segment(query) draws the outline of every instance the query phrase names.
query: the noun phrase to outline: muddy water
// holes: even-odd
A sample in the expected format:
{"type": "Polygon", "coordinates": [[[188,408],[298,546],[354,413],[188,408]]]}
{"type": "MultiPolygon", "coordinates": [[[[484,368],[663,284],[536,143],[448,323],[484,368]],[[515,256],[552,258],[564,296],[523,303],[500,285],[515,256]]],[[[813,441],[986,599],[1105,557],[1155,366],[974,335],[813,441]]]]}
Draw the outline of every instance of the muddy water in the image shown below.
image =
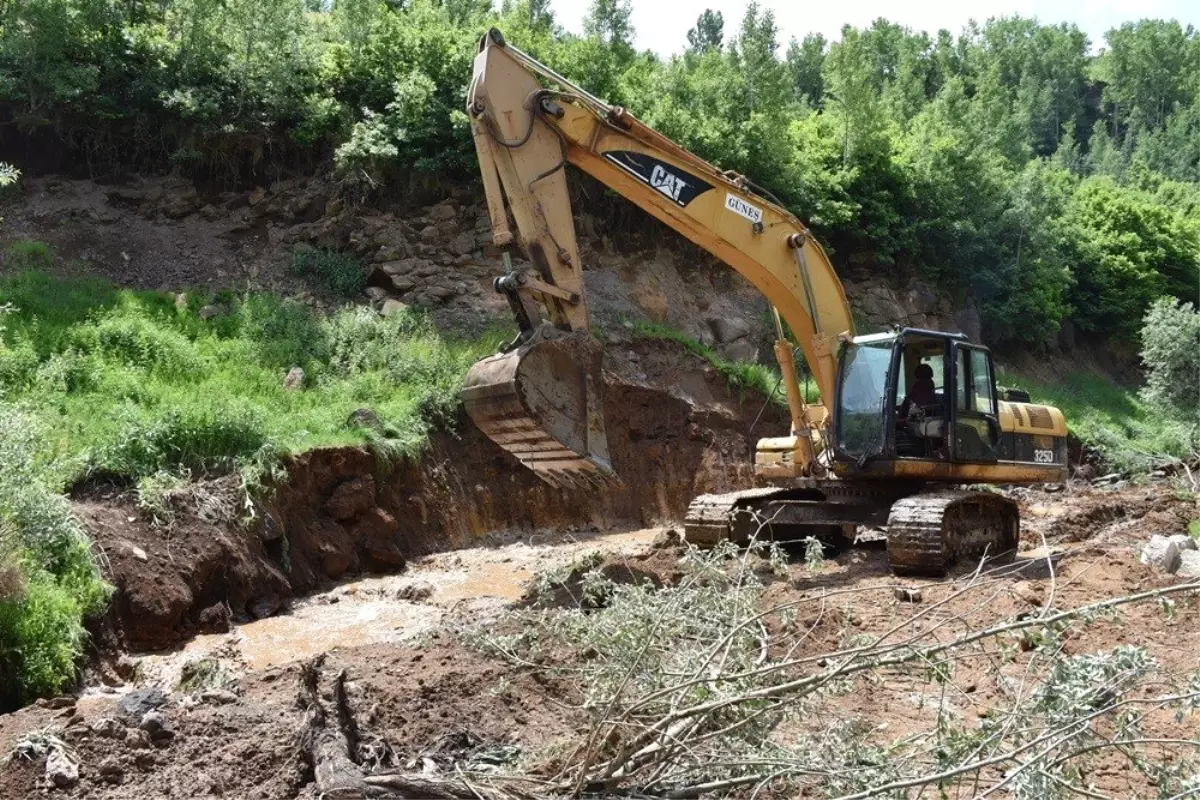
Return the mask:
{"type": "Polygon", "coordinates": [[[229,674],[258,670],[309,658],[330,650],[419,639],[453,619],[482,622],[525,594],[526,584],[537,572],[565,565],[587,552],[632,553],[644,548],[661,529],[648,529],[573,538],[558,534],[543,535],[493,547],[477,547],[425,557],[411,563],[403,574],[358,579],[295,603],[287,613],[236,626],[229,633],[197,636],[176,651],[137,655],[139,682],[174,687],[184,664],[197,658],[217,658],[229,674]]]}

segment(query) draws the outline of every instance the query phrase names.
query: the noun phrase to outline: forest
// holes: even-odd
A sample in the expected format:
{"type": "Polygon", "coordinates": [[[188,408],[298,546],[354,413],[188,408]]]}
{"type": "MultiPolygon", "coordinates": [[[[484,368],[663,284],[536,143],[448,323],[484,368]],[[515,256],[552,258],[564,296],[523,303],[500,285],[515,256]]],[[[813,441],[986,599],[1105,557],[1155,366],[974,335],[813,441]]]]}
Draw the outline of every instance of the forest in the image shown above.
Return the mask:
{"type": "Polygon", "coordinates": [[[751,176],[815,228],[841,265],[900,280],[921,277],[976,303],[990,344],[1014,349],[1051,341],[1065,323],[1080,338],[1136,345],[1144,312],[1161,295],[1192,299],[1200,295],[1200,35],[1175,21],[1145,20],[1125,24],[1092,43],[1078,27],[1012,16],[973,23],[962,31],[917,32],[881,18],[865,29],[846,26],[837,42],[813,33],[784,42],[771,12],[751,3],[740,21],[707,10],[695,21],[682,54],[666,58],[634,48],[630,0],[595,0],[580,35],[563,32],[545,0],[506,0],[499,10],[480,0],[10,0],[0,3],[0,141],[8,159],[27,169],[68,167],[97,176],[132,170],[176,171],[199,180],[227,184],[333,165],[347,190],[366,198],[417,172],[470,181],[477,175],[463,107],[475,42],[488,26],[597,95],[619,104],[716,164],[751,176]]]}

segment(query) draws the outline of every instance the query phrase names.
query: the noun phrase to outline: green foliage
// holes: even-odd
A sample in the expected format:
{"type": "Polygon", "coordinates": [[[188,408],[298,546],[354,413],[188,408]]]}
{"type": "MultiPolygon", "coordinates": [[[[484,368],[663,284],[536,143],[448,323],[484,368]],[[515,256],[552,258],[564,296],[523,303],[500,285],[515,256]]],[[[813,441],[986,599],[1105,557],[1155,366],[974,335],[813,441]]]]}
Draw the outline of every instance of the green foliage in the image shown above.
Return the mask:
{"type": "Polygon", "coordinates": [[[352,256],[332,250],[320,250],[306,248],[297,250],[293,255],[293,272],[298,275],[317,279],[338,297],[352,297],[360,294],[366,285],[366,269],[362,262],[352,256]]]}
{"type": "Polygon", "coordinates": [[[50,246],[43,242],[32,240],[17,240],[9,245],[4,252],[4,264],[7,269],[14,271],[34,269],[44,270],[51,266],[52,256],[50,246]]]}
{"type": "Polygon", "coordinates": [[[1136,390],[1118,384],[1104,375],[1084,370],[1068,371],[1051,378],[1020,375],[1000,369],[996,381],[1005,386],[1018,386],[1029,391],[1034,402],[1049,404],[1060,409],[1065,416],[1070,433],[1102,456],[1109,466],[1127,473],[1144,473],[1165,457],[1183,458],[1189,455],[1190,432],[1187,424],[1166,419],[1139,396],[1136,390]]]}
{"type": "Polygon", "coordinates": [[[1183,303],[1168,297],[1158,299],[1146,314],[1142,331],[1142,359],[1146,369],[1146,385],[1143,391],[1144,398],[1154,407],[1184,422],[1195,426],[1200,425],[1200,313],[1191,302],[1183,303]]]}
{"type": "Polygon", "coordinates": [[[59,454],[48,448],[49,432],[36,414],[8,403],[0,402],[0,509],[0,550],[7,564],[17,564],[22,576],[20,590],[0,597],[0,674],[5,677],[4,702],[24,701],[40,694],[57,692],[74,680],[85,637],[83,618],[102,611],[110,590],[101,578],[82,529],[64,497],[57,493],[67,468],[59,454]]]}

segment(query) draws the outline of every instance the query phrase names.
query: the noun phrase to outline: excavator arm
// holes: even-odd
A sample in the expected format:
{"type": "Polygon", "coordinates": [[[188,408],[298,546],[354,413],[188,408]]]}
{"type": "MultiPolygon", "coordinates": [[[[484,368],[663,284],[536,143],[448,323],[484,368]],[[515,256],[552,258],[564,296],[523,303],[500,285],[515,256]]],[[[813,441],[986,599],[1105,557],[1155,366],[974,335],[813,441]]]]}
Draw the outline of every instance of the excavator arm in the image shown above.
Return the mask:
{"type": "Polygon", "coordinates": [[[792,438],[775,449],[790,451],[786,460],[793,474],[817,474],[823,467],[818,455],[828,416],[823,407],[806,405],[800,392],[792,354],[780,317],[792,332],[825,403],[835,396],[839,342],[854,333],[845,293],[826,254],[803,223],[743,177],[717,168],[637,120],[624,109],[606,104],[504,41],[494,28],[481,40],[468,97],[468,109],[496,245],[506,247],[514,243],[508,216],[510,210],[533,274],[510,273],[495,282],[507,296],[523,331],[509,351],[478,363],[469,374],[463,394],[470,415],[487,434],[553,484],[611,474],[602,414],[599,345],[587,333],[589,314],[564,165],[573,164],[730,266],[763,293],[774,309],[778,338],[776,349],[792,417],[792,438]]]}

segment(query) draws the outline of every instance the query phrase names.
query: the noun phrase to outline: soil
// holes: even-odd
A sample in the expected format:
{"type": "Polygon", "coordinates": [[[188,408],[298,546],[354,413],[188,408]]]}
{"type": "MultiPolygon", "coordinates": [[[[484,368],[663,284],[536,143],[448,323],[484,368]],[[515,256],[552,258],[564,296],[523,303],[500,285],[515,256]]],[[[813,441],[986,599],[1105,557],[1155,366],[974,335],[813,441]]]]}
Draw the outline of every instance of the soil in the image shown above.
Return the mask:
{"type": "MultiPolygon", "coordinates": [[[[52,790],[45,785],[43,760],[12,760],[0,774],[0,796],[123,797],[316,797],[317,791],[305,748],[307,716],[299,685],[305,664],[325,677],[345,673],[347,697],[363,737],[379,744],[383,766],[445,769],[487,756],[545,771],[586,728],[589,717],[575,702],[568,672],[512,662],[479,648],[479,631],[516,633],[508,610],[528,604],[535,575],[556,575],[569,586],[576,564],[597,562],[613,579],[671,586],[680,576],[678,537],[665,528],[655,527],[624,532],[512,532],[456,542],[458,549],[419,555],[413,550],[403,573],[357,577],[295,600],[289,612],[192,638],[168,650],[122,654],[123,679],[94,669],[78,694],[0,717],[0,750],[6,751],[31,731],[54,731],[81,767],[77,786],[52,790]],[[173,735],[154,740],[120,709],[138,686],[164,689],[163,713],[173,735]],[[219,665],[219,691],[180,687],[183,665],[203,659],[219,665]]],[[[1165,484],[1108,491],[1023,492],[1023,511],[1041,530],[1025,547],[1024,568],[957,596],[967,578],[897,581],[887,567],[886,552],[877,548],[848,549],[814,571],[795,556],[783,574],[766,575],[765,608],[789,603],[798,609],[793,619],[777,613],[766,617],[771,635],[808,653],[833,652],[853,636],[920,630],[924,611],[934,605],[947,635],[1006,620],[1044,604],[1065,608],[1179,582],[1137,563],[1136,545],[1155,532],[1178,532],[1177,523],[1195,513],[1195,504],[1177,500],[1165,484]],[[920,591],[921,603],[899,599],[897,585],[920,591]],[[1052,571],[1046,565],[1046,546],[1055,554],[1052,571]],[[1119,519],[1102,510],[1125,507],[1119,519]]],[[[845,693],[829,696],[811,714],[854,721],[881,743],[934,724],[937,709],[979,720],[1010,702],[1008,680],[1020,676],[1020,659],[999,670],[967,662],[956,667],[948,696],[944,687],[902,673],[877,681],[855,680],[845,693]]],[[[1144,647],[1160,662],[1162,675],[1185,675],[1200,668],[1200,609],[1193,598],[1181,598],[1172,616],[1150,602],[1067,633],[1066,655],[1096,652],[1125,643],[1144,647]]],[[[1113,796],[1132,796],[1144,788],[1137,777],[1115,769],[1092,776],[1097,787],[1113,796]]],[[[1167,714],[1148,719],[1146,736],[1174,737],[1191,735],[1167,714]]],[[[136,547],[149,546],[132,524],[95,510],[136,547]]],[[[171,548],[177,561],[209,556],[176,539],[171,548]]],[[[786,737],[806,730],[806,716],[775,732],[786,737]]],[[[555,594],[544,613],[572,604],[555,594]]],[[[141,564],[161,564],[157,554],[141,564]]]]}

